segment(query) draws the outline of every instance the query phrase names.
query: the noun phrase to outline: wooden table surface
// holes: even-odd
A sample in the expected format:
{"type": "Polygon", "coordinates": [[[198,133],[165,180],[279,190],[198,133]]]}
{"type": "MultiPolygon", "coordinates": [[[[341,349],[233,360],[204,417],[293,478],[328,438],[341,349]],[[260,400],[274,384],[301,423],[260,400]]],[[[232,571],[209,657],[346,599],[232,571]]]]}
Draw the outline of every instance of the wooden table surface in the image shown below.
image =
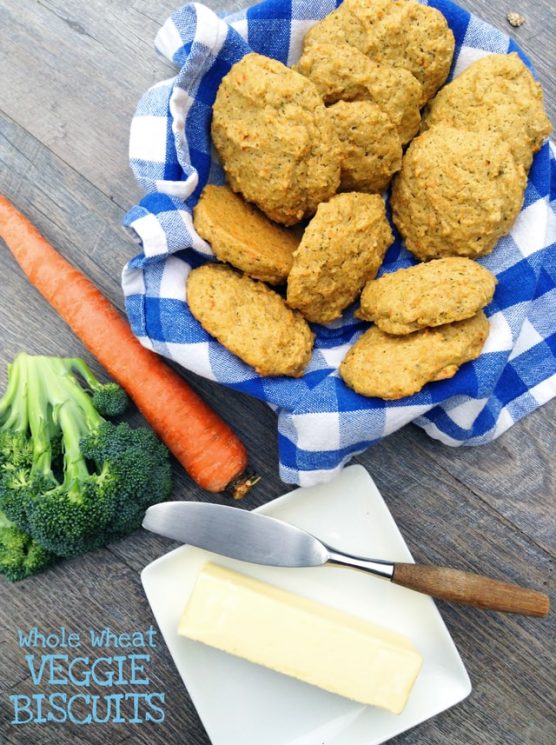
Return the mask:
{"type": "MultiPolygon", "coordinates": [[[[0,192],[8,196],[72,262],[88,274],[119,307],[123,306],[119,279],[122,266],[136,251],[119,226],[123,214],[140,196],[127,163],[128,127],[137,99],[150,84],[173,75],[173,68],[155,56],[152,43],[158,27],[179,3],[165,0],[0,0],[2,95],[0,101],[0,192]]],[[[554,514],[556,405],[553,401],[514,426],[495,442],[484,447],[452,449],[430,439],[419,428],[408,426],[356,459],[372,473],[417,561],[458,566],[552,591],[551,564],[555,548],[554,514]]],[[[126,539],[55,567],[47,573],[14,586],[0,579],[0,743],[23,745],[131,744],[208,745],[209,741],[163,642],[150,651],[150,690],[166,692],[164,723],[87,725],[32,724],[13,726],[9,694],[37,693],[18,643],[17,629],[57,630],[61,625],[86,637],[89,628],[109,626],[118,633],[147,628],[154,621],[140,584],[139,570],[175,545],[141,530],[126,539]]],[[[474,687],[469,699],[392,741],[399,745],[543,745],[556,742],[554,695],[554,611],[543,621],[438,604],[468,670],[474,687]]],[[[27,283],[6,250],[0,247],[2,290],[0,297],[0,390],[5,389],[6,365],[20,349],[42,354],[82,355],[97,367],[65,325],[27,283]]],[[[291,489],[277,478],[276,417],[264,404],[185,373],[192,385],[233,425],[246,444],[261,481],[242,505],[254,508],[291,489]]],[[[464,0],[463,4],[514,37],[532,57],[543,84],[549,113],[556,122],[555,82],[551,74],[555,58],[553,0],[464,0]],[[518,29],[509,27],[505,14],[513,9],[525,15],[527,23],[518,29]]],[[[211,500],[175,467],[175,498],[211,500]]],[[[207,2],[217,10],[240,6],[226,0],[207,2]]],[[[86,641],[79,653],[93,654],[86,641]]]]}

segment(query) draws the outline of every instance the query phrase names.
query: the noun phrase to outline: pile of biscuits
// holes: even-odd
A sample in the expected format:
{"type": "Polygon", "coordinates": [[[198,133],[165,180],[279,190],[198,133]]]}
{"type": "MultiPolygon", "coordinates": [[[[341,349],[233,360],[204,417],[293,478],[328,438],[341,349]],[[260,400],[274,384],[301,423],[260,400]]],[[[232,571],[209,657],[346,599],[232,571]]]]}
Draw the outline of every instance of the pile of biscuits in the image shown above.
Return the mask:
{"type": "Polygon", "coordinates": [[[401,171],[394,184],[391,201],[394,221],[410,251],[421,261],[450,255],[477,257],[490,253],[498,240],[510,230],[522,206],[528,171],[533,157],[552,128],[544,110],[542,89],[515,52],[508,55],[490,54],[475,62],[442,89],[427,105],[421,126],[422,133],[411,143],[404,156],[401,171]]]}
{"type": "Polygon", "coordinates": [[[340,317],[343,311],[357,299],[367,281],[374,278],[393,239],[382,196],[362,193],[340,193],[319,205],[314,216],[301,236],[273,222],[227,187],[210,185],[205,188],[194,210],[194,224],[198,233],[209,242],[216,257],[227,264],[208,263],[190,272],[187,284],[187,299],[191,313],[211,335],[263,376],[286,375],[296,377],[301,376],[311,357],[314,334],[307,322],[327,323],[340,317]],[[268,286],[287,283],[286,298],[268,286]]]}
{"type": "Polygon", "coordinates": [[[414,394],[428,382],[453,376],[463,362],[479,357],[489,329],[483,309],[493,298],[495,278],[472,260],[491,251],[498,239],[509,231],[522,205],[528,167],[551,127],[544,111],[541,89],[517,55],[487,55],[444,87],[454,53],[454,37],[440,11],[413,0],[344,0],[343,4],[307,32],[300,61],[292,68],[256,53],[247,54],[222,80],[213,108],[212,137],[230,186],[206,186],[194,211],[194,225],[221,263],[208,263],[190,272],[186,296],[192,314],[212,336],[263,376],[301,376],[311,357],[314,334],[309,323],[330,324],[361,296],[360,318],[375,324],[352,346],[339,370],[346,384],[363,395],[394,399],[414,394]],[[393,219],[408,249],[423,263],[374,280],[393,238],[381,195],[394,177],[391,199],[393,219]]]}
{"type": "Polygon", "coordinates": [[[340,366],[340,373],[345,382],[358,393],[388,399],[398,399],[418,392],[426,383],[452,377],[462,364],[478,357],[488,335],[489,325],[482,309],[492,301],[497,280],[487,269],[466,257],[446,257],[395,271],[368,283],[363,291],[357,317],[375,324],[361,336],[351,348],[340,366]]]}

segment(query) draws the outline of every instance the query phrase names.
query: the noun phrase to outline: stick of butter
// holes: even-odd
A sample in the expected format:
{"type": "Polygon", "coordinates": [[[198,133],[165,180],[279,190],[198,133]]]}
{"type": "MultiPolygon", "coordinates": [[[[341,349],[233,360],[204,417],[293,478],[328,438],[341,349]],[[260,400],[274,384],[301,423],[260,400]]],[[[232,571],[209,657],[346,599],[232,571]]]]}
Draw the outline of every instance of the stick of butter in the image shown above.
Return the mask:
{"type": "Polygon", "coordinates": [[[405,637],[349,614],[213,564],[207,564],[202,568],[179,624],[179,634],[362,703],[379,706],[396,713],[403,710],[422,663],[421,655],[405,637]]]}

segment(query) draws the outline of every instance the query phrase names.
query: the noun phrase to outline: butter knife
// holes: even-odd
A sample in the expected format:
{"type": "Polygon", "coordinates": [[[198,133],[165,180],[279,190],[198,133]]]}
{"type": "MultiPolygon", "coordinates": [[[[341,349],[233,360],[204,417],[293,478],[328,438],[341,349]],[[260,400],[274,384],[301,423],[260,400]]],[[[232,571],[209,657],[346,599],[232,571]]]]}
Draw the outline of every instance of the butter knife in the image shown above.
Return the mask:
{"type": "Polygon", "coordinates": [[[196,547],[238,560],[265,565],[287,567],[310,567],[328,564],[359,569],[405,587],[440,599],[487,609],[540,617],[545,616],[549,609],[549,597],[543,593],[480,575],[446,567],[395,562],[350,555],[328,546],[306,531],[272,517],[234,507],[205,503],[178,501],[157,504],[147,509],[142,526],[150,531],[196,547]]]}

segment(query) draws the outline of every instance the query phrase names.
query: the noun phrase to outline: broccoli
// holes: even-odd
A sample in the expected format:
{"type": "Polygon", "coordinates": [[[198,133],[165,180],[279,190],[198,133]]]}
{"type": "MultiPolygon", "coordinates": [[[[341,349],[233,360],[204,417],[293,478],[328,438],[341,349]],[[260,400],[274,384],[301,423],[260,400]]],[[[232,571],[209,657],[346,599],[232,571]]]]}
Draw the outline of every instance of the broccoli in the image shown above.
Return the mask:
{"type": "Polygon", "coordinates": [[[85,382],[92,395],[92,402],[93,406],[101,416],[111,418],[119,416],[125,412],[129,405],[129,399],[126,393],[118,384],[113,382],[107,383],[102,383],[98,381],[86,363],[81,358],[74,358],[67,361],[72,363],[72,368],[73,372],[77,372],[85,382]]]}
{"type": "Polygon", "coordinates": [[[4,513],[0,512],[0,573],[12,582],[20,580],[37,573],[45,569],[57,560],[57,556],[47,550],[28,535],[15,526],[4,513]]]}
{"type": "Polygon", "coordinates": [[[116,383],[101,384],[83,360],[29,355],[21,352],[8,368],[8,385],[4,396],[0,401],[0,508],[11,522],[47,551],[62,557],[76,556],[140,527],[145,508],[168,498],[172,489],[168,451],[151,430],[143,427],[133,429],[126,423],[116,424],[106,421],[104,417],[121,414],[127,403],[127,396],[116,383]]]}

